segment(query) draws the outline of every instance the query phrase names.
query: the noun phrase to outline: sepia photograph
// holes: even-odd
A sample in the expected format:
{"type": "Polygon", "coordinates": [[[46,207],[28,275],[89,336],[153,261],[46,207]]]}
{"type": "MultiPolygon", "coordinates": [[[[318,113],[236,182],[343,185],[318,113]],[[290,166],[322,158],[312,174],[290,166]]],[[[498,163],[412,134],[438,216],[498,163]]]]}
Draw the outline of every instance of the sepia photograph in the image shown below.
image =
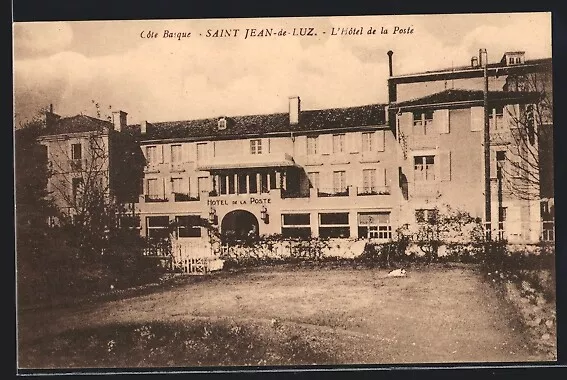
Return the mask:
{"type": "Polygon", "coordinates": [[[135,20],[13,22],[13,64],[17,369],[26,371],[102,369],[292,368],[302,366],[534,363],[557,362],[552,44],[551,12],[513,13],[135,20]]]}

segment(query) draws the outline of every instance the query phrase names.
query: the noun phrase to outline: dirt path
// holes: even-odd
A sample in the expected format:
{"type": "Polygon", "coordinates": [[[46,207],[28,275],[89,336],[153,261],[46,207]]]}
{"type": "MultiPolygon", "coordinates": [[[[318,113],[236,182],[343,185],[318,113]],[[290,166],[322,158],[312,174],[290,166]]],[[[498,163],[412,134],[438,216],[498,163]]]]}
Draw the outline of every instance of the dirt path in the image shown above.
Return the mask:
{"type": "Polygon", "coordinates": [[[21,342],[30,342],[37,338],[71,329],[126,322],[171,321],[202,319],[222,319],[244,323],[268,323],[276,320],[287,332],[315,338],[322,349],[333,350],[344,363],[461,362],[484,362],[488,361],[511,362],[538,360],[543,358],[532,352],[519,329],[514,326],[515,315],[508,305],[498,299],[495,292],[473,269],[449,268],[411,269],[407,278],[384,279],[385,271],[370,269],[276,269],[217,275],[204,280],[165,288],[146,295],[95,304],[52,310],[22,312],[19,318],[19,338],[21,342]]]}

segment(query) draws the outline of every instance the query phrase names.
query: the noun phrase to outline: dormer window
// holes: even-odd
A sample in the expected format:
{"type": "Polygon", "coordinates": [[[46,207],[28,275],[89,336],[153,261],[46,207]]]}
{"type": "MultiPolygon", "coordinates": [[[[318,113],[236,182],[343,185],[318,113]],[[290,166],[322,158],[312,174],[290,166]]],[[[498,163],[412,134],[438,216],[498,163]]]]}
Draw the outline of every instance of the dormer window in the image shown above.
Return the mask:
{"type": "Polygon", "coordinates": [[[226,118],[220,118],[218,121],[218,130],[225,130],[227,126],[227,123],[226,118]]]}

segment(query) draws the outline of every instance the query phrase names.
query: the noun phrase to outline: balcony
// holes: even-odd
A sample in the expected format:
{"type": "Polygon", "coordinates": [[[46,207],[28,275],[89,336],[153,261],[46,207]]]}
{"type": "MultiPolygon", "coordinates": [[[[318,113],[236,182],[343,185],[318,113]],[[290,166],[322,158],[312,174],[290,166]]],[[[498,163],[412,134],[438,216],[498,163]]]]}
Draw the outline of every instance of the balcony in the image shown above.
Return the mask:
{"type": "Polygon", "coordinates": [[[369,187],[357,187],[357,195],[360,196],[384,195],[390,195],[391,191],[390,186],[373,186],[369,187]]]}
{"type": "Polygon", "coordinates": [[[281,195],[282,199],[293,198],[309,198],[310,196],[309,192],[303,192],[299,190],[288,190],[282,189],[281,191],[281,195]]]}
{"type": "Polygon", "coordinates": [[[327,188],[318,188],[317,191],[317,197],[348,197],[349,195],[349,187],[347,187],[343,189],[327,188]]]}
{"type": "Polygon", "coordinates": [[[85,170],[87,166],[86,163],[86,159],[71,159],[69,162],[70,171],[80,171],[85,170]]]}
{"type": "Polygon", "coordinates": [[[164,202],[168,202],[168,198],[164,195],[146,195],[148,194],[144,195],[144,201],[147,203],[153,203],[164,202]]]}
{"type": "Polygon", "coordinates": [[[190,195],[192,194],[174,192],[173,194],[173,198],[175,202],[180,202],[195,201],[199,201],[200,199],[199,195],[190,195]]]}
{"type": "Polygon", "coordinates": [[[152,163],[148,163],[144,168],[144,173],[156,173],[160,172],[160,165],[158,164],[152,163]]]}

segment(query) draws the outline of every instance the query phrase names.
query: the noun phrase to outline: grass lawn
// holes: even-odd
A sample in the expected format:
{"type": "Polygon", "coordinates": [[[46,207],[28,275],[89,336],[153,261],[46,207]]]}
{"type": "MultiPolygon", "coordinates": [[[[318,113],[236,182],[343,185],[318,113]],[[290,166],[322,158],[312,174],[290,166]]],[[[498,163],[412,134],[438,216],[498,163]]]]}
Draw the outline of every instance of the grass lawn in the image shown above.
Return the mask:
{"type": "Polygon", "coordinates": [[[19,351],[19,368],[115,367],[166,366],[184,367],[218,365],[369,364],[404,363],[495,362],[545,360],[530,347],[511,307],[498,298],[494,290],[472,266],[432,266],[410,269],[406,278],[385,278],[387,271],[378,269],[273,267],[253,269],[234,273],[223,272],[204,277],[184,277],[179,283],[167,285],[148,294],[115,300],[48,310],[22,311],[18,317],[19,351]]]}

